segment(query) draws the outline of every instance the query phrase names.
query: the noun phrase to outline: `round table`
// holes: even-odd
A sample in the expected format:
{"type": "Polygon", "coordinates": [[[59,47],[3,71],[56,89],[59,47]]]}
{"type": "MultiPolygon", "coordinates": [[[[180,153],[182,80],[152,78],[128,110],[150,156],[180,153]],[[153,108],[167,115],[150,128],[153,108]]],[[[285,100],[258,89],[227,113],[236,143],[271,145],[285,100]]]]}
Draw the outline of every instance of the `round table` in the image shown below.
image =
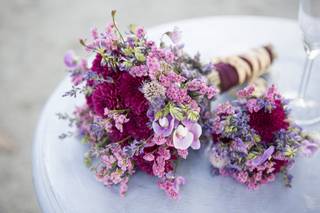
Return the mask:
{"type": "MultiPolygon", "coordinates": [[[[310,212],[320,212],[320,154],[308,159],[300,158],[291,172],[294,176],[292,188],[285,188],[281,180],[265,185],[256,191],[251,191],[229,178],[217,176],[213,177],[210,173],[210,166],[203,149],[197,152],[192,152],[187,160],[182,162],[177,172],[187,178],[187,183],[182,189],[181,199],[177,201],[170,200],[165,195],[156,185],[156,178],[138,172],[129,183],[129,191],[125,198],[119,197],[117,189],[108,189],[95,180],[94,174],[87,169],[83,163],[83,155],[87,148],[76,138],[69,138],[62,141],[58,139],[58,135],[69,130],[66,122],[57,119],[56,112],[63,112],[71,113],[75,105],[82,103],[83,99],[62,98],[61,95],[71,87],[67,77],[57,88],[49,99],[41,115],[35,137],[33,151],[33,173],[34,183],[39,203],[43,212],[73,213],[104,212],[112,213],[131,212],[141,213],[146,212],[179,212],[184,213],[199,212],[203,213],[256,212],[262,213],[281,212],[299,213],[310,212]]],[[[279,88],[281,92],[289,96],[293,94],[298,85],[303,64],[304,54],[300,38],[301,34],[296,22],[284,19],[275,18],[244,16],[222,16],[187,20],[166,24],[147,30],[149,38],[159,40],[161,34],[178,26],[182,31],[187,53],[194,54],[199,50],[203,59],[208,61],[211,57],[240,52],[252,47],[256,47],[266,43],[273,43],[279,57],[272,67],[270,78],[279,88]]],[[[317,85],[310,86],[312,91],[316,91],[317,85]]]]}

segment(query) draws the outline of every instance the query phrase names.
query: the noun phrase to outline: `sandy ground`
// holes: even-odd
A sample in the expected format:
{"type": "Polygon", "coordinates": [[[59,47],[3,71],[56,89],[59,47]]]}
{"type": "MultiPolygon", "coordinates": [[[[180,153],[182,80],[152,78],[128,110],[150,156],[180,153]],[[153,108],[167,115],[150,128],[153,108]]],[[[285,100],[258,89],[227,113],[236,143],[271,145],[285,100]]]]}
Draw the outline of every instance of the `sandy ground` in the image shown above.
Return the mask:
{"type": "Polygon", "coordinates": [[[118,9],[118,23],[123,27],[131,23],[135,23],[148,27],[175,20],[204,16],[239,14],[274,16],[296,19],[298,4],[297,0],[178,0],[163,0],[159,1],[149,0],[98,0],[94,1],[82,0],[77,1],[59,0],[0,0],[0,127],[0,213],[13,213],[17,212],[32,213],[40,211],[37,205],[32,183],[32,166],[31,155],[33,134],[39,114],[46,100],[55,87],[64,77],[65,71],[62,61],[62,56],[67,49],[80,50],[77,40],[80,36],[86,36],[88,31],[94,24],[101,27],[110,19],[109,13],[113,9],[118,9]]]}

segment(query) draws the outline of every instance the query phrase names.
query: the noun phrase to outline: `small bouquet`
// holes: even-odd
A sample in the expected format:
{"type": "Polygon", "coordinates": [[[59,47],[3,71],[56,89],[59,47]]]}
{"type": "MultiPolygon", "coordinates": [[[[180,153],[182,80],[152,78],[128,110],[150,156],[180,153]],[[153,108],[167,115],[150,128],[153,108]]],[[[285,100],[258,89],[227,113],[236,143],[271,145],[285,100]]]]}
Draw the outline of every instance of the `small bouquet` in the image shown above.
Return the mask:
{"type": "Polygon", "coordinates": [[[255,89],[252,85],[238,92],[238,100],[221,104],[217,108],[212,123],[212,137],[213,143],[210,151],[209,158],[213,168],[214,173],[224,176],[231,176],[237,181],[248,186],[251,189],[256,189],[261,185],[273,181],[278,173],[282,173],[285,181],[285,186],[291,186],[291,182],[292,176],[288,174],[288,169],[292,166],[299,151],[303,151],[304,154],[309,156],[317,150],[318,144],[311,138],[303,133],[301,128],[293,122],[289,120],[289,115],[288,102],[277,92],[275,87],[271,86],[261,98],[254,95],[255,89]]]}
{"type": "MultiPolygon", "coordinates": [[[[167,45],[163,42],[158,46],[155,42],[147,39],[145,32],[142,27],[130,26],[129,32],[124,35],[120,32],[114,20],[115,12],[112,12],[113,22],[107,26],[104,32],[98,32],[96,28],[91,31],[92,41],[87,41],[81,38],[80,42],[93,57],[92,63],[84,59],[79,59],[71,50],[66,54],[64,60],[71,74],[73,88],[64,95],[75,97],[79,92],[84,94],[86,100],[83,106],[76,108],[73,118],[69,118],[75,123],[83,142],[89,145],[89,150],[85,155],[85,162],[96,174],[97,179],[107,186],[119,185],[121,196],[125,195],[130,177],[138,170],[159,178],[158,186],[165,191],[168,196],[174,199],[178,198],[180,186],[185,184],[185,179],[175,174],[178,159],[187,159],[189,149],[199,149],[202,132],[202,121],[211,101],[218,93],[217,87],[222,91],[243,83],[253,75],[258,76],[271,64],[274,55],[270,46],[264,47],[247,55],[219,59],[216,64],[210,63],[206,64],[200,63],[199,54],[192,58],[184,52],[178,29],[163,34],[171,39],[171,44],[167,45]]],[[[61,118],[68,118],[62,114],[61,118]]],[[[61,138],[67,135],[62,133],[61,138]]]]}

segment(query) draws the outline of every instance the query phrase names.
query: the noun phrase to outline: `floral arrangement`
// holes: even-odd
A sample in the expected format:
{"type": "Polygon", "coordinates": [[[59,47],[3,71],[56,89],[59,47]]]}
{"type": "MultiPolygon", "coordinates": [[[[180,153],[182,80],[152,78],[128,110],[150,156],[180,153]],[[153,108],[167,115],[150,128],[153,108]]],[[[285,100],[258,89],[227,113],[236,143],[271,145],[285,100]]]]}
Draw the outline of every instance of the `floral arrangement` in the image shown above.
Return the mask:
{"type": "Polygon", "coordinates": [[[260,97],[255,96],[255,87],[250,86],[238,92],[238,100],[221,104],[217,108],[212,123],[212,138],[213,142],[209,157],[214,173],[224,176],[229,176],[241,183],[246,185],[251,189],[256,189],[261,185],[273,181],[278,173],[283,174],[286,186],[291,186],[292,175],[288,174],[288,169],[292,166],[299,151],[308,156],[314,153],[318,149],[318,144],[311,138],[303,133],[301,128],[288,119],[289,116],[288,101],[281,97],[273,85],[260,97]]]}
{"type": "MultiPolygon", "coordinates": [[[[72,51],[67,52],[64,59],[66,65],[70,71],[73,84],[72,90],[68,91],[64,96],[76,96],[79,92],[85,95],[85,104],[75,110],[73,119],[84,143],[89,145],[89,150],[85,155],[85,162],[95,172],[97,179],[107,186],[119,185],[121,196],[125,195],[130,177],[138,170],[159,178],[158,186],[165,191],[168,196],[174,199],[178,198],[180,185],[185,184],[185,178],[175,175],[176,163],[179,159],[187,159],[189,149],[199,149],[202,129],[199,123],[202,112],[207,105],[202,103],[214,98],[218,91],[215,87],[207,85],[207,80],[194,70],[195,65],[199,68],[198,58],[193,59],[185,55],[183,51],[183,46],[180,42],[180,33],[177,29],[164,35],[171,39],[171,45],[165,45],[163,41],[159,46],[153,41],[147,39],[145,32],[141,27],[131,26],[129,31],[124,35],[120,32],[114,20],[115,12],[112,12],[113,22],[106,27],[105,31],[99,33],[95,27],[91,32],[92,38],[91,42],[81,38],[80,42],[89,53],[93,55],[92,67],[89,67],[87,60],[78,58],[72,51]]],[[[201,66],[203,70],[211,68],[209,64],[201,66]]]]}

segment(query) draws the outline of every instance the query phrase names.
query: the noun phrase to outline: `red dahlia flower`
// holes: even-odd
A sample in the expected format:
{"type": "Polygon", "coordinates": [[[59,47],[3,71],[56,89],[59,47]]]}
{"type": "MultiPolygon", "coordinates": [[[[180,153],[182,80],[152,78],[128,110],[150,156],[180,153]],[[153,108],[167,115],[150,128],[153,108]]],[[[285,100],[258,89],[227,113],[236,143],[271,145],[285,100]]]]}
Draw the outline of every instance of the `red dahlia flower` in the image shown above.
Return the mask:
{"type": "Polygon", "coordinates": [[[278,102],[277,100],[275,108],[270,112],[264,110],[266,109],[262,109],[257,112],[253,112],[248,115],[250,116],[249,125],[254,129],[255,129],[262,138],[263,141],[268,142],[272,141],[275,132],[279,131],[281,129],[287,129],[289,125],[287,121],[286,120],[286,114],[282,105],[279,100],[278,102]]]}

